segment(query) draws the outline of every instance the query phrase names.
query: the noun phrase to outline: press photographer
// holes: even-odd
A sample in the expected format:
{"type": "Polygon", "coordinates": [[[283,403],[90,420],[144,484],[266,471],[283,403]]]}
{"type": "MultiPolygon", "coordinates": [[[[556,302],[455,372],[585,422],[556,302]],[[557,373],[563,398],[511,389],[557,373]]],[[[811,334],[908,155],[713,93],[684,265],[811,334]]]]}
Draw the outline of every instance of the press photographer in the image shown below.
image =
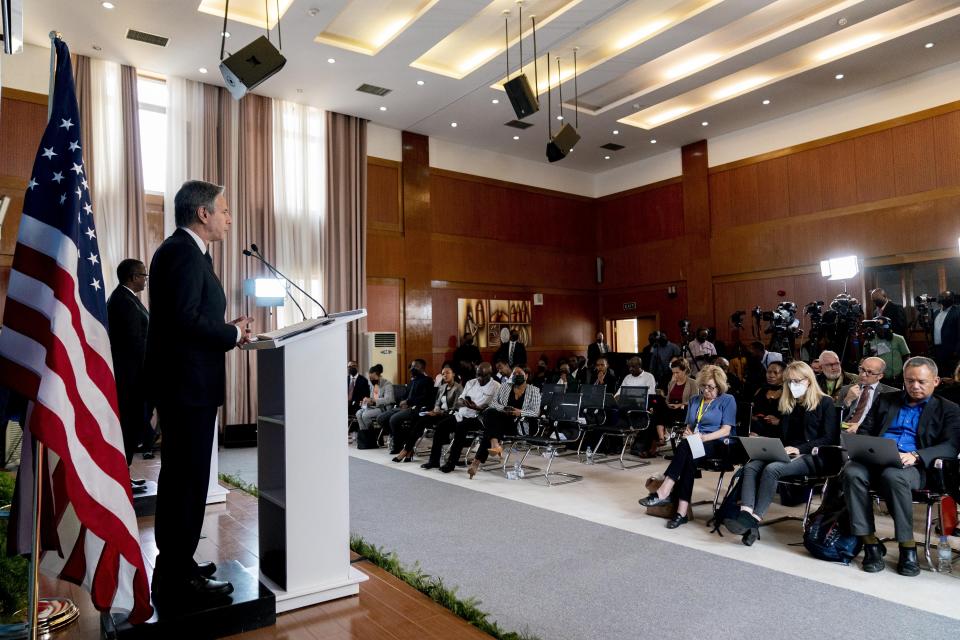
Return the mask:
{"type": "Polygon", "coordinates": [[[904,337],[892,331],[890,321],[886,316],[873,319],[861,321],[861,331],[863,339],[863,357],[877,357],[883,360],[885,367],[882,381],[893,386],[901,386],[903,363],[911,355],[904,337]]]}
{"type": "Polygon", "coordinates": [[[873,315],[874,318],[884,317],[889,318],[892,329],[895,334],[905,335],[907,328],[906,316],[903,306],[894,303],[883,289],[878,288],[871,291],[871,298],[875,308],[873,315]]]}
{"type": "MultiPolygon", "coordinates": [[[[950,291],[943,291],[938,299],[940,310],[933,312],[932,321],[933,354],[937,365],[940,371],[951,372],[953,371],[960,353],[960,308],[955,303],[955,295],[950,291]]],[[[923,295],[917,298],[919,313],[921,297],[927,304],[931,296],[923,295]]]]}

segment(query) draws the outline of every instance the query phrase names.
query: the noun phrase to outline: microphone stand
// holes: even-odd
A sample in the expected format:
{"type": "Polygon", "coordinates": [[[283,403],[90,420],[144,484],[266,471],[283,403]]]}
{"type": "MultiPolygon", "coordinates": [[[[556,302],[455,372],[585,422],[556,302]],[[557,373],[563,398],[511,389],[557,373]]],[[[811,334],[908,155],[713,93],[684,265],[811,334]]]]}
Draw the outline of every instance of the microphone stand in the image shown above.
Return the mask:
{"type": "Polygon", "coordinates": [[[289,284],[292,284],[267,262],[260,256],[244,248],[243,254],[249,257],[253,257],[259,260],[272,272],[278,277],[284,280],[288,284],[285,288],[285,293],[291,300],[301,313],[303,320],[307,320],[305,313],[302,308],[293,296],[289,293],[289,284]]]}
{"type": "Polygon", "coordinates": [[[263,257],[256,244],[250,244],[251,247],[259,259],[274,273],[279,277],[285,280],[320,308],[324,317],[329,315],[323,305],[306,291],[294,282],[281,273],[263,257]]]}

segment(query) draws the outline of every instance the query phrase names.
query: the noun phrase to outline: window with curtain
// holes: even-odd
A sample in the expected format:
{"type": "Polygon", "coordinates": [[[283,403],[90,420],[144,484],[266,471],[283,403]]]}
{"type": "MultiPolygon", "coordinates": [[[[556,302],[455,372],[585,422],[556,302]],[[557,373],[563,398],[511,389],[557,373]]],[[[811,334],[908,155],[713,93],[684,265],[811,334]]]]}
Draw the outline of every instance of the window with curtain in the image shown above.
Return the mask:
{"type": "MultiPolygon", "coordinates": [[[[325,114],[322,110],[276,99],[273,103],[273,133],[274,197],[277,267],[295,283],[323,303],[323,287],[321,250],[322,246],[321,231],[326,213],[325,114]]],[[[302,314],[288,299],[284,306],[277,309],[277,326],[282,327],[302,320],[302,314]]],[[[300,305],[308,318],[319,316],[321,310],[291,286],[290,292],[300,305]]]]}
{"type": "Polygon", "coordinates": [[[167,84],[163,80],[141,75],[138,79],[137,85],[139,100],[139,117],[141,141],[141,154],[143,170],[144,188],[147,193],[162,194],[166,188],[167,154],[167,115],[168,95],[167,84]]]}

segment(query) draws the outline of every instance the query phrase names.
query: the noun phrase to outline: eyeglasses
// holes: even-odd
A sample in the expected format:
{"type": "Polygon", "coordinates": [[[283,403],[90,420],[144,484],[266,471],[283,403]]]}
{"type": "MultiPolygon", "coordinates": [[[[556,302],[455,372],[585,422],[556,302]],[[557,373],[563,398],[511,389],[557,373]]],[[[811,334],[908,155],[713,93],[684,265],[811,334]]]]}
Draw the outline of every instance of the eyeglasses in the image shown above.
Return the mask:
{"type": "Polygon", "coordinates": [[[877,372],[866,369],[862,367],[859,367],[859,371],[861,374],[865,374],[871,376],[882,376],[884,372],[877,372]]]}
{"type": "Polygon", "coordinates": [[[717,391],[719,387],[712,385],[704,385],[701,390],[710,391],[717,391]]]}
{"type": "Polygon", "coordinates": [[[146,279],[150,278],[148,274],[144,272],[145,273],[136,273],[132,274],[134,278],[135,277],[141,277],[145,279],[146,279]]]}

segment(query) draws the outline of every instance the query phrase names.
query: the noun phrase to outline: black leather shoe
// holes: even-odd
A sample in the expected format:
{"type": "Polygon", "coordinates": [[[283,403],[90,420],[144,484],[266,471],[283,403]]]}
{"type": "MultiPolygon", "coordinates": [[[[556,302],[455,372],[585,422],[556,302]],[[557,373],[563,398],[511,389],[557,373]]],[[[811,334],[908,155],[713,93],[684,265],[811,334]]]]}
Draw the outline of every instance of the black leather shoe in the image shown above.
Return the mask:
{"type": "Polygon", "coordinates": [[[155,458],[155,457],[154,453],[147,451],[149,452],[144,452],[141,457],[145,460],[150,460],[155,458]]]}
{"type": "Polygon", "coordinates": [[[675,529],[689,522],[689,518],[686,516],[681,516],[677,514],[667,521],[666,528],[671,529],[675,529]]]}
{"type": "Polygon", "coordinates": [[[897,571],[900,575],[912,577],[919,575],[920,569],[916,547],[901,547],[899,549],[899,558],[897,566],[897,571]]]}
{"type": "MultiPolygon", "coordinates": [[[[882,543],[865,544],[863,549],[864,557],[862,563],[862,567],[865,572],[873,573],[883,571],[885,567],[885,563],[883,558],[886,553],[886,549],[882,543]]],[[[914,559],[917,557],[914,552],[914,559]]]]}
{"type": "Polygon", "coordinates": [[[142,478],[139,478],[135,479],[131,479],[131,484],[134,486],[142,486],[146,484],[146,480],[142,478]]]}
{"type": "Polygon", "coordinates": [[[671,503],[671,499],[669,496],[665,498],[661,498],[655,493],[654,493],[639,501],[639,505],[646,507],[654,507],[666,505],[671,503]]]}
{"type": "Polygon", "coordinates": [[[456,467],[456,465],[447,463],[440,467],[440,471],[444,473],[450,473],[454,471],[456,467]]]}
{"type": "Polygon", "coordinates": [[[197,570],[200,575],[206,578],[212,577],[216,573],[217,568],[214,562],[210,561],[197,563],[197,570]]]}
{"type": "Polygon", "coordinates": [[[199,597],[203,598],[205,597],[210,598],[226,596],[233,592],[233,587],[231,583],[227,581],[220,581],[201,576],[197,576],[188,580],[182,587],[183,592],[182,596],[186,598],[199,597]]]}
{"type": "Polygon", "coordinates": [[[421,468],[425,469],[429,469],[440,468],[440,464],[432,462],[428,461],[428,462],[421,465],[421,468]]]}
{"type": "Polygon", "coordinates": [[[752,546],[759,538],[759,528],[755,526],[748,529],[743,533],[742,538],[742,543],[746,546],[752,546]]]}

